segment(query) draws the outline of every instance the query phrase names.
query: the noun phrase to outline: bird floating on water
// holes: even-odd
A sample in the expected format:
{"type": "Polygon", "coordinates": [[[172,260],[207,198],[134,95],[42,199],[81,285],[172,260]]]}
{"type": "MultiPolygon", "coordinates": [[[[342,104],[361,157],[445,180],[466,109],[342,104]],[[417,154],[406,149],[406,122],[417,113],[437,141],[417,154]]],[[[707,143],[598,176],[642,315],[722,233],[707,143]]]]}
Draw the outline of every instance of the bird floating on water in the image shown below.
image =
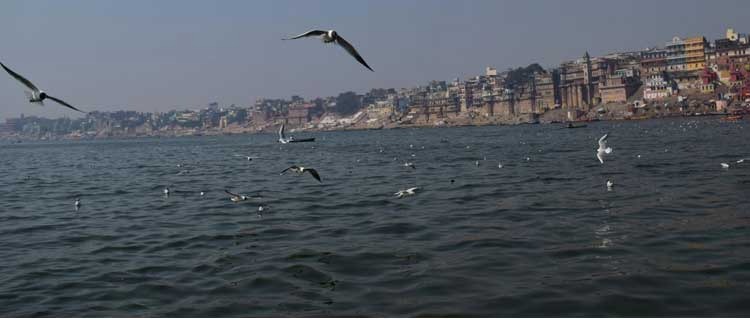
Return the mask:
{"type": "Polygon", "coordinates": [[[608,190],[612,190],[612,189],[614,185],[613,181],[611,179],[607,179],[606,184],[608,190]]]}
{"type": "Polygon", "coordinates": [[[236,154],[234,154],[235,157],[245,157],[247,161],[251,161],[258,158],[259,157],[251,156],[236,154]]]}
{"type": "Polygon", "coordinates": [[[280,175],[285,173],[286,171],[291,170],[295,172],[300,175],[306,172],[307,172],[314,178],[320,182],[322,182],[320,177],[318,173],[315,169],[302,167],[301,166],[293,165],[281,171],[280,175]]]}
{"type": "Polygon", "coordinates": [[[602,164],[604,163],[603,158],[604,154],[609,154],[613,151],[611,147],[607,147],[607,142],[606,140],[608,136],[608,134],[604,134],[598,141],[599,147],[597,151],[596,155],[598,159],[602,164]]]}
{"type": "Polygon", "coordinates": [[[165,187],[163,191],[163,192],[165,196],[169,196],[170,192],[170,189],[167,187],[165,187]]]}
{"type": "Polygon", "coordinates": [[[419,187],[413,187],[404,190],[400,190],[393,194],[398,198],[402,198],[406,196],[411,196],[416,194],[416,191],[420,189],[419,187]]]}
{"type": "Polygon", "coordinates": [[[731,166],[730,165],[726,163],[720,163],[722,168],[727,169],[731,166]]]}
{"type": "Polygon", "coordinates": [[[82,113],[86,113],[76,108],[64,101],[54,97],[39,89],[31,82],[17,73],[10,69],[0,62],[0,66],[8,73],[18,81],[27,87],[31,92],[26,91],[30,103],[44,105],[43,101],[48,98],[64,106],[74,110],[82,113]]]}
{"type": "Polygon", "coordinates": [[[348,42],[335,31],[333,30],[323,31],[325,30],[311,30],[309,31],[291,38],[287,38],[282,40],[291,40],[306,37],[318,36],[325,43],[333,43],[337,44],[343,48],[360,63],[368,69],[374,72],[373,70],[365,61],[352,45],[348,42]]]}
{"type": "Polygon", "coordinates": [[[234,202],[244,201],[248,199],[247,196],[233,193],[227,190],[225,190],[226,193],[230,195],[230,199],[233,203],[234,202]]]}
{"type": "Polygon", "coordinates": [[[77,197],[74,203],[75,209],[77,211],[78,211],[81,205],[80,199],[78,198],[77,197]]]}
{"type": "Polygon", "coordinates": [[[416,169],[416,167],[414,163],[412,162],[407,162],[402,165],[405,167],[409,167],[413,169],[416,169]]]}
{"type": "Polygon", "coordinates": [[[503,168],[503,165],[500,163],[498,163],[498,168],[503,168]]]}

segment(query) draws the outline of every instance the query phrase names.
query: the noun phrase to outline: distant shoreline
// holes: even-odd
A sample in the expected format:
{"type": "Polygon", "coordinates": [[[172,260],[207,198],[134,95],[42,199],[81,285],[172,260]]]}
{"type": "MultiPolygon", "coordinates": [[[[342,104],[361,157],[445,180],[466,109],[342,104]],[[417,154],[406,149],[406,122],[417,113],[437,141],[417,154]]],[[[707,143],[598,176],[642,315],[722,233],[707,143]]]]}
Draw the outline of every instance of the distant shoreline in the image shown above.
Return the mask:
{"type": "MultiPolygon", "coordinates": [[[[444,128],[467,127],[502,126],[535,125],[558,125],[563,128],[564,123],[613,122],[655,120],[659,119],[693,117],[726,117],[732,113],[707,112],[698,114],[660,114],[656,116],[643,116],[632,118],[602,118],[584,119],[573,121],[551,121],[539,120],[532,122],[505,123],[491,119],[483,119],[483,121],[472,121],[460,123],[448,123],[437,125],[427,123],[386,125],[376,127],[358,126],[354,125],[344,127],[322,128],[292,128],[297,132],[307,132],[311,133],[320,132],[347,131],[367,131],[390,130],[417,128],[444,128]]],[[[172,131],[165,134],[120,134],[89,136],[80,136],[71,134],[48,137],[37,137],[12,134],[0,135],[0,141],[10,142],[49,141],[63,140],[67,141],[84,140],[106,140],[156,138],[190,137],[211,136],[247,135],[258,134],[276,134],[275,127],[259,130],[253,127],[240,127],[233,130],[223,130],[172,131]]]]}

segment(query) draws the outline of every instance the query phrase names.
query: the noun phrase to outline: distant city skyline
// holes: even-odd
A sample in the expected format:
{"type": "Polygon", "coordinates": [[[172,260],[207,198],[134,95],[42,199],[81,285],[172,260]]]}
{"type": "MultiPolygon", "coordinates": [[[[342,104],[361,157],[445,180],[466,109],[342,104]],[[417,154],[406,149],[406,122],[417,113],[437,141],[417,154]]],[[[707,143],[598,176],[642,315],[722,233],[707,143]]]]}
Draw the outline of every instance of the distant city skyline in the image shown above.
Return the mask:
{"type": "MultiPolygon", "coordinates": [[[[487,65],[500,70],[537,63],[547,67],[580,57],[586,50],[595,56],[618,51],[630,51],[663,45],[674,36],[684,37],[702,35],[712,40],[721,37],[727,27],[749,33],[750,26],[744,15],[750,5],[742,1],[628,1],[476,1],[468,2],[446,1],[268,1],[264,2],[232,1],[211,2],[205,1],[77,1],[60,2],[46,1],[5,1],[0,16],[0,36],[4,43],[0,60],[50,93],[88,111],[130,110],[148,112],[203,107],[212,102],[249,106],[258,97],[281,98],[297,95],[307,98],[330,96],[346,91],[364,92],[372,88],[396,88],[422,85],[431,80],[448,80],[482,74],[487,65]],[[366,71],[341,49],[322,45],[316,40],[280,41],[282,37],[298,34],[312,28],[335,29],[355,46],[376,72],[366,71]]],[[[54,117],[79,115],[53,103],[40,107],[26,103],[22,86],[3,72],[0,78],[0,118],[16,117],[21,114],[54,117]]]]}

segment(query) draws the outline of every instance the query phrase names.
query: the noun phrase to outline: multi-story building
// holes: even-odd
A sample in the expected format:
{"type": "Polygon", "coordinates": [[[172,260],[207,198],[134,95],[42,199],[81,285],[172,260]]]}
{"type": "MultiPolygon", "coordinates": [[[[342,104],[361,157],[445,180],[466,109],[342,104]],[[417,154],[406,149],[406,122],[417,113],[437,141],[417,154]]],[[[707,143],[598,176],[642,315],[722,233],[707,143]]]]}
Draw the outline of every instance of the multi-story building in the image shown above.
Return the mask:
{"type": "Polygon", "coordinates": [[[704,36],[698,36],[685,39],[684,42],[685,66],[684,70],[689,71],[696,71],[704,69],[706,66],[706,59],[705,50],[708,45],[704,36]]]}
{"type": "Polygon", "coordinates": [[[315,108],[315,104],[299,101],[295,101],[288,109],[287,121],[286,122],[290,124],[295,124],[299,125],[304,124],[310,121],[312,115],[311,110],[315,108]]]}
{"type": "Polygon", "coordinates": [[[641,52],[641,72],[647,75],[660,73],[667,70],[667,61],[668,51],[664,49],[652,49],[641,52]]]}
{"type": "Polygon", "coordinates": [[[667,65],[666,70],[670,72],[687,71],[694,71],[703,69],[706,65],[706,56],[705,51],[708,44],[704,36],[697,36],[684,39],[675,36],[671,41],[666,43],[667,59],[667,65]]]}
{"type": "Polygon", "coordinates": [[[534,101],[536,112],[541,113],[559,106],[559,75],[557,70],[553,70],[550,72],[535,73],[533,79],[534,85],[533,87],[534,101]]]}
{"type": "Polygon", "coordinates": [[[612,77],[608,77],[603,84],[599,86],[599,89],[602,103],[624,103],[637,91],[639,84],[635,77],[631,76],[614,76],[612,77]]]}
{"type": "Polygon", "coordinates": [[[671,72],[676,71],[681,71],[685,69],[685,45],[683,40],[678,37],[674,37],[671,42],[667,42],[665,47],[667,51],[667,71],[671,72]]]}
{"type": "Polygon", "coordinates": [[[676,92],[676,87],[674,83],[670,80],[666,72],[651,74],[645,77],[643,87],[643,100],[655,100],[667,98],[671,96],[676,92]]]}
{"type": "Polygon", "coordinates": [[[560,78],[559,83],[559,93],[561,106],[565,108],[587,109],[596,104],[596,100],[600,98],[598,87],[609,75],[613,74],[617,64],[616,60],[601,58],[597,58],[591,59],[587,51],[582,58],[572,62],[566,62],[562,64],[559,69],[560,78]]]}

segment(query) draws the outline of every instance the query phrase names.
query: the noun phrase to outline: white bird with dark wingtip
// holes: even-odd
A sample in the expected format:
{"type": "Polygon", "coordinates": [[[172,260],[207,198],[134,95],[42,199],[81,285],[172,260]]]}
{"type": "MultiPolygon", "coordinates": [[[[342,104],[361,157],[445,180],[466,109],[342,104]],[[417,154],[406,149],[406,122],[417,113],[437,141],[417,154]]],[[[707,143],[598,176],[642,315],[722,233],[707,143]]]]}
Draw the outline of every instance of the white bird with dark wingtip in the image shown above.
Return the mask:
{"type": "Polygon", "coordinates": [[[287,168],[282,171],[281,171],[280,175],[284,174],[286,171],[291,170],[295,172],[300,175],[306,172],[307,172],[314,178],[320,182],[322,182],[320,177],[318,173],[315,169],[302,167],[294,165],[287,168]]]}
{"type": "Polygon", "coordinates": [[[360,63],[368,69],[374,72],[374,71],[364,60],[361,56],[352,45],[340,36],[336,31],[332,30],[325,31],[323,30],[311,30],[295,37],[283,39],[284,40],[291,40],[306,37],[319,36],[324,43],[333,43],[337,44],[343,48],[360,63]]]}
{"type": "Polygon", "coordinates": [[[598,159],[602,164],[604,163],[603,158],[605,154],[609,154],[613,151],[611,147],[607,147],[607,142],[606,140],[608,136],[608,134],[604,134],[598,141],[599,147],[597,151],[596,155],[598,159]]]}
{"type": "Polygon", "coordinates": [[[409,167],[413,169],[416,169],[416,167],[414,163],[412,162],[407,162],[402,165],[405,167],[409,167]]]}
{"type": "Polygon", "coordinates": [[[78,198],[77,197],[74,203],[75,209],[77,211],[78,211],[81,205],[80,199],[78,198]]]}
{"type": "Polygon", "coordinates": [[[227,190],[224,191],[231,196],[230,199],[233,203],[234,202],[244,201],[248,199],[248,197],[244,195],[237,194],[230,192],[227,190]]]}
{"type": "Polygon", "coordinates": [[[286,138],[284,131],[285,131],[285,126],[286,125],[282,124],[278,132],[278,137],[279,135],[278,141],[283,144],[286,144],[293,140],[293,137],[286,138]]]}
{"type": "Polygon", "coordinates": [[[402,198],[406,196],[411,196],[416,194],[416,191],[420,189],[419,187],[413,187],[404,190],[400,190],[393,195],[397,197],[398,198],[402,198]]]}
{"type": "Polygon", "coordinates": [[[36,87],[32,82],[10,69],[6,66],[0,62],[0,66],[8,73],[18,81],[32,91],[26,91],[30,103],[34,103],[44,105],[43,101],[48,98],[64,106],[74,110],[83,113],[87,113],[76,108],[64,101],[49,95],[45,92],[36,87]]]}

